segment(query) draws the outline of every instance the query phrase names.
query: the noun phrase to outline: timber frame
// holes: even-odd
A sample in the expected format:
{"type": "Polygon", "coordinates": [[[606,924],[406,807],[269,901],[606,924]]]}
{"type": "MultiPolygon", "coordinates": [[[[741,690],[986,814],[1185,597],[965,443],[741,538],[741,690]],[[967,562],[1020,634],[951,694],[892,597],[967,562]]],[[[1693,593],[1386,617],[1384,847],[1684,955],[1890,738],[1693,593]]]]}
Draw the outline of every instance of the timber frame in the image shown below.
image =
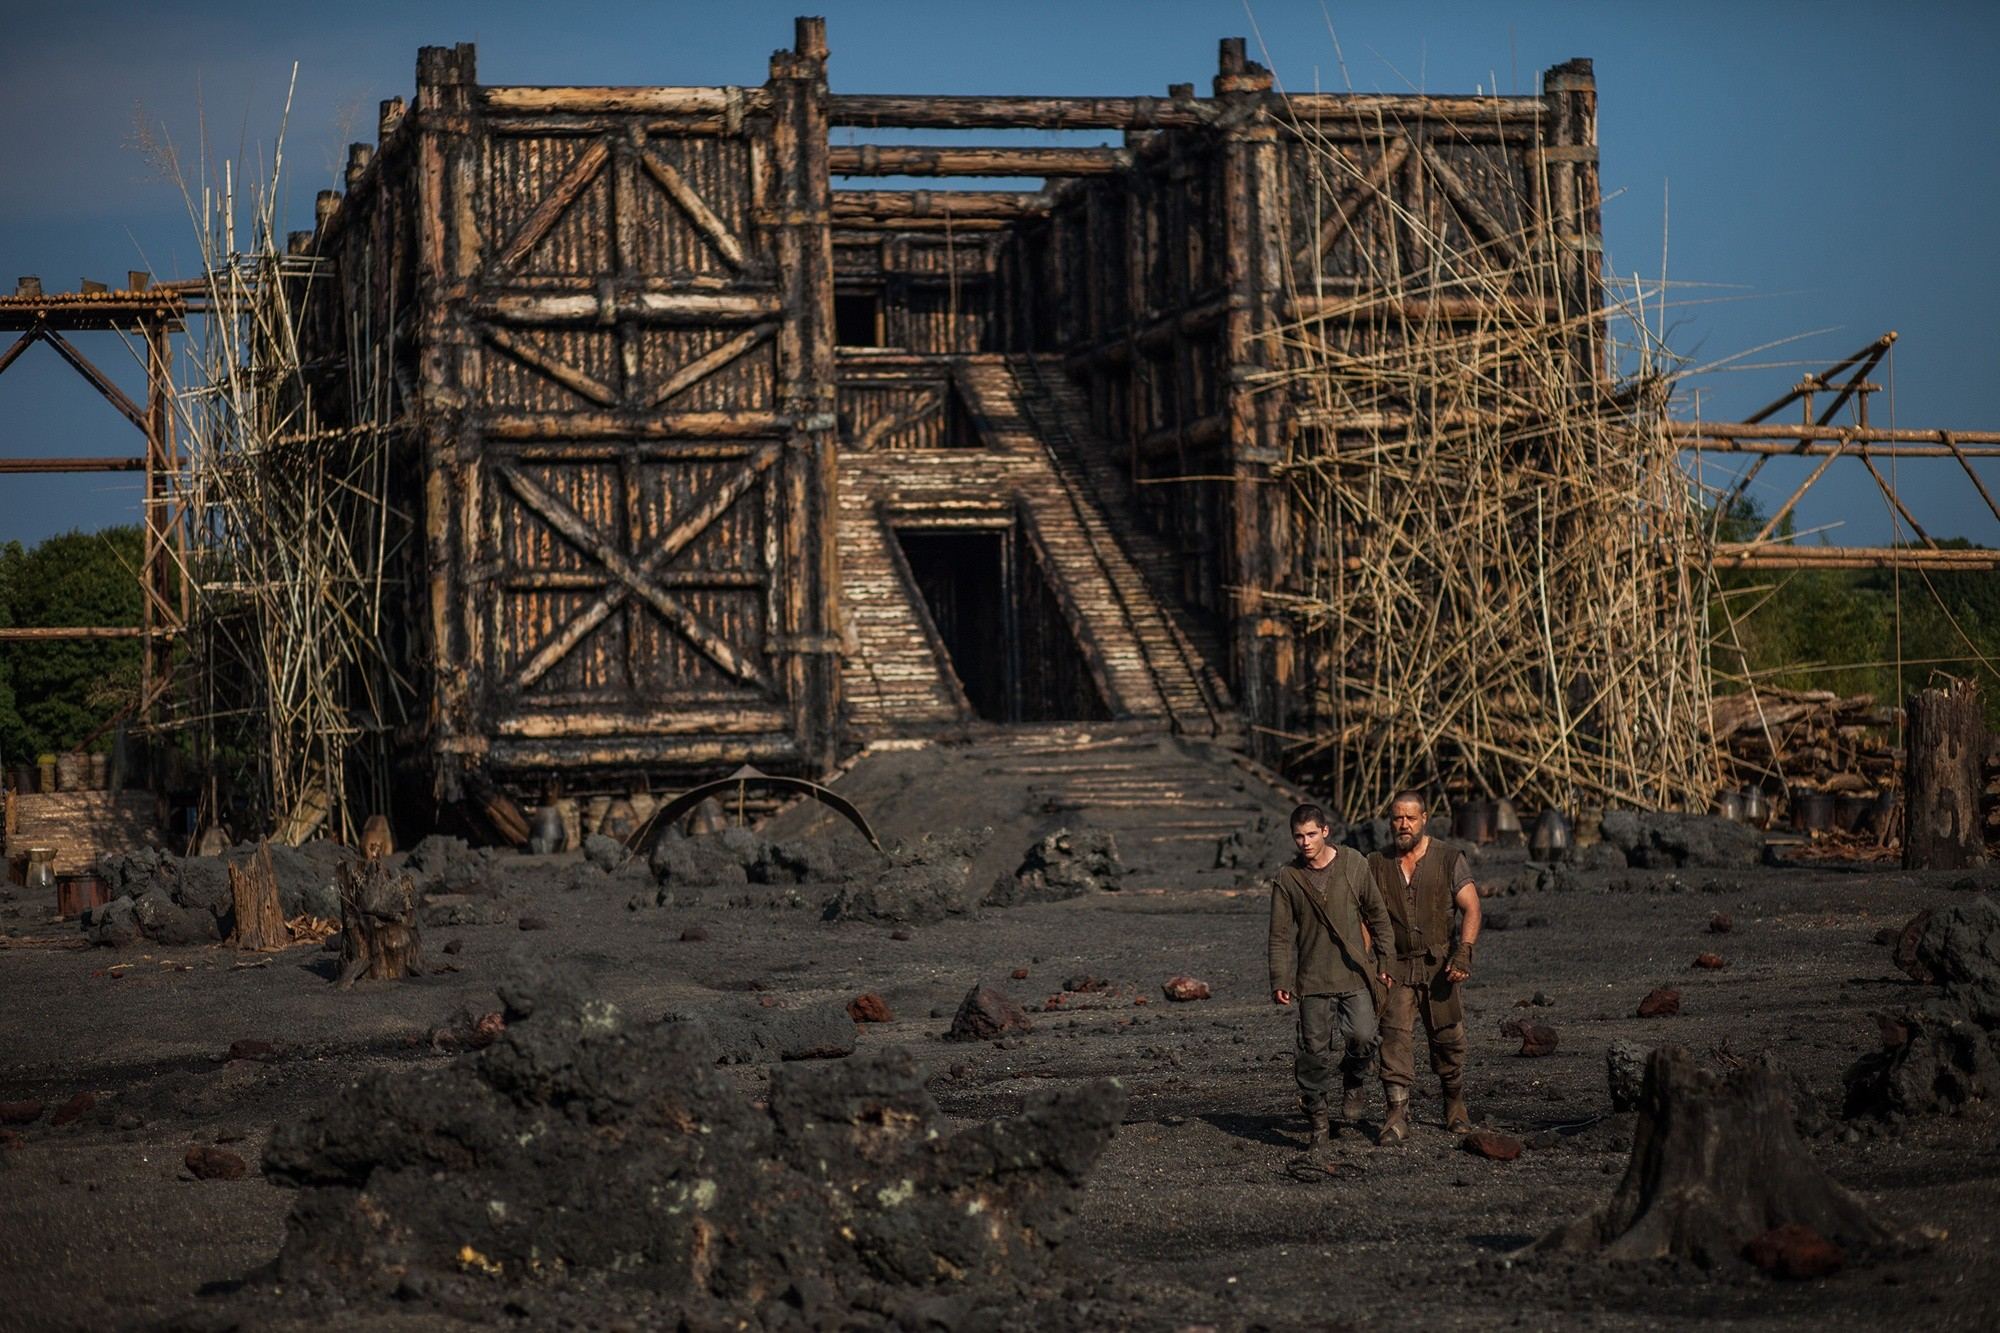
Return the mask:
{"type": "MultiPolygon", "coordinates": [[[[495,783],[521,794],[679,784],[742,764],[816,775],[859,739],[970,719],[882,514],[984,503],[1018,515],[1108,714],[1236,741],[1273,760],[1299,711],[1293,621],[1269,601],[1306,575],[1276,469],[1301,426],[1295,402],[1271,388],[1281,329],[1309,319],[1328,337],[1362,336],[1352,308],[1405,208],[1427,209],[1488,240],[1498,263],[1530,214],[1560,239],[1571,310],[1596,308],[1599,257],[1594,88],[1586,61],[1555,69],[1534,97],[1279,96],[1238,37],[1223,41],[1210,97],[1175,84],[1164,97],[947,97],[828,93],[825,23],[804,18],[761,87],[497,87],[478,84],[471,46],[422,50],[414,104],[384,103],[380,143],[352,147],[346,194],[322,197],[316,231],[296,247],[333,264],[320,300],[393,306],[394,362],[416,389],[402,444],[426,595],[408,666],[429,704],[403,750],[442,800],[495,783]],[[842,128],[1122,130],[1112,147],[960,147],[832,142],[842,128]],[[1332,141],[1357,170],[1324,223],[1307,200],[1310,156],[1332,141]],[[1040,188],[874,189],[880,176],[975,178],[1040,188]],[[1291,277],[1300,263],[1320,274],[1303,295],[1291,277]],[[923,699],[881,684],[923,677],[923,699]]],[[[1575,355],[1595,365],[1599,335],[1586,323],[1575,355]]]]}

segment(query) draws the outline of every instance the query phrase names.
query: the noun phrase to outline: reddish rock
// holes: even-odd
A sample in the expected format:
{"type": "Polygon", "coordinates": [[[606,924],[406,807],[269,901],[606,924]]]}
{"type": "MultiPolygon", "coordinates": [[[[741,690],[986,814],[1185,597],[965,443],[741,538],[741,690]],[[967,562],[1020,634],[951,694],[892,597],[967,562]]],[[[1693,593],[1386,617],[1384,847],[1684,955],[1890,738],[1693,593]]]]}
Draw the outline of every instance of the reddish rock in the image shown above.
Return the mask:
{"type": "Polygon", "coordinates": [[[236,1153],[220,1148],[203,1145],[190,1149],[183,1160],[187,1170],[199,1180],[234,1180],[244,1176],[247,1169],[244,1159],[236,1153]]]}
{"type": "Polygon", "coordinates": [[[1030,1031],[1032,1025],[1023,1010],[996,988],[975,985],[967,992],[954,1017],[944,1039],[952,1041],[977,1041],[992,1040],[1011,1033],[1030,1031]]]}
{"type": "Polygon", "coordinates": [[[1923,984],[1932,984],[1936,979],[1928,967],[1917,956],[1917,945],[1933,914],[1928,909],[1914,916],[1901,930],[1892,946],[1892,961],[1911,978],[1923,984]]]}
{"type": "Polygon", "coordinates": [[[779,1006],[780,1001],[776,996],[770,995],[763,995],[758,998],[759,1005],[765,1008],[775,1008],[779,1006]]]}
{"type": "Polygon", "coordinates": [[[1049,1012],[1063,1009],[1068,996],[1067,992],[1059,992],[1045,999],[1042,1008],[1043,1012],[1049,1012]]]}
{"type": "Polygon", "coordinates": [[[1911,1037],[1911,1032],[1907,1023],[1888,1015],[1877,1015],[1882,1045],[1888,1049],[1899,1049],[1909,1044],[1911,1037]]]}
{"type": "Polygon", "coordinates": [[[19,1133],[10,1129],[0,1129],[0,1152],[17,1150],[25,1146],[25,1141],[19,1133]]]}
{"type": "Polygon", "coordinates": [[[709,933],[703,928],[699,926],[690,926],[683,929],[679,936],[680,942],[704,942],[710,938],[709,933]]]}
{"type": "Polygon", "coordinates": [[[1727,966],[1726,962],[1720,955],[1710,952],[1705,952],[1698,955],[1691,965],[1695,968],[1709,970],[1718,970],[1727,966]]]}
{"type": "Polygon", "coordinates": [[[266,1061],[276,1058],[280,1053],[280,1048],[276,1043],[254,1039],[241,1039],[230,1043],[225,1060],[245,1060],[266,1061]]]}
{"type": "Polygon", "coordinates": [[[1063,990],[1068,992],[1085,993],[1098,993],[1110,989],[1111,984],[1108,980],[1084,973],[1072,976],[1064,981],[1063,990]]]}
{"type": "Polygon", "coordinates": [[[1017,980],[1026,980],[1029,976],[1029,972],[1027,968],[1015,968],[1011,974],[1012,979],[1017,980]]]}
{"type": "Polygon", "coordinates": [[[1462,1150],[1492,1161],[1511,1161],[1521,1156],[1524,1146],[1520,1140],[1492,1131],[1476,1130],[1463,1137],[1460,1146],[1462,1150]]]}
{"type": "Polygon", "coordinates": [[[1743,1256],[1761,1270],[1778,1277],[1797,1280],[1812,1279],[1829,1276],[1844,1267],[1844,1252],[1812,1228],[1803,1224],[1789,1223],[1769,1230],[1747,1242],[1743,1249],[1743,1256]]]}
{"type": "Polygon", "coordinates": [[[476,1047],[483,1047],[498,1039],[505,1032],[506,1026],[504,1014],[500,1011],[493,1011],[480,1016],[473,1027],[471,1043],[476,1047]]]}
{"type": "Polygon", "coordinates": [[[455,938],[445,943],[442,948],[442,952],[447,955],[458,955],[463,949],[463,940],[455,938]]]}
{"type": "Polygon", "coordinates": [[[851,1019],[857,1023],[885,1023],[893,1020],[893,1014],[880,995],[870,992],[856,996],[847,1006],[847,1011],[851,1019]]]}
{"type": "Polygon", "coordinates": [[[1680,993],[1675,989],[1662,987],[1654,989],[1640,1002],[1637,1011],[1638,1017],[1646,1018],[1677,1015],[1680,1010],[1680,993]]]}
{"type": "Polygon", "coordinates": [[[95,1107],[96,1097],[88,1092],[79,1092],[55,1111],[50,1120],[51,1126],[61,1126],[74,1122],[95,1107]]]}
{"type": "Polygon", "coordinates": [[[1143,995],[1136,995],[1133,1000],[1134,1006],[1144,1006],[1150,1004],[1150,997],[1143,995]]]}
{"type": "Polygon", "coordinates": [[[913,932],[907,929],[902,929],[898,928],[890,933],[889,938],[896,941],[908,941],[913,939],[913,932]]]}
{"type": "Polygon", "coordinates": [[[1711,933],[1725,934],[1730,932],[1733,928],[1733,919],[1730,914],[1723,912],[1718,912],[1712,915],[1708,924],[1708,928],[1711,933]]]}
{"type": "Polygon", "coordinates": [[[1183,1002],[1207,999],[1211,997],[1211,990],[1207,983],[1186,975],[1177,975],[1163,983],[1162,989],[1168,999],[1177,1002],[1183,1002]]]}
{"type": "Polygon", "coordinates": [[[0,1124],[9,1125],[19,1125],[30,1124],[40,1119],[45,1108],[41,1101],[15,1101],[13,1102],[0,1102],[0,1124]]]}
{"type": "Polygon", "coordinates": [[[1544,1057],[1554,1053],[1558,1045],[1558,1036],[1556,1030],[1550,1026],[1522,1021],[1516,1025],[1522,1042],[1517,1055],[1525,1057],[1544,1057]]]}
{"type": "Polygon", "coordinates": [[[545,918],[533,915],[523,915],[517,919],[517,927],[522,931],[537,931],[551,929],[551,923],[545,918]]]}

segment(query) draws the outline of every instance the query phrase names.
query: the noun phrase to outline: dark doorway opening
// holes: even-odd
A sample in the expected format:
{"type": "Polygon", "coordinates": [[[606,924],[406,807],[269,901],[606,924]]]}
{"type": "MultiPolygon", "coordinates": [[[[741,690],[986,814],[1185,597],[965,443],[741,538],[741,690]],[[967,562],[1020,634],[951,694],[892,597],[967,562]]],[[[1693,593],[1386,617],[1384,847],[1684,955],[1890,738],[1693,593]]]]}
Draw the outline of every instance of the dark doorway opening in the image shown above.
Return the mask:
{"type": "Polygon", "coordinates": [[[1007,722],[1103,720],[1110,716],[1056,594],[1032,548],[1017,527],[951,531],[897,529],[898,542],[945,655],[975,713],[984,720],[1007,722]]]}
{"type": "Polygon", "coordinates": [[[882,313],[880,295],[873,292],[836,292],[834,299],[835,340],[837,345],[855,347],[883,347],[882,313]]]}

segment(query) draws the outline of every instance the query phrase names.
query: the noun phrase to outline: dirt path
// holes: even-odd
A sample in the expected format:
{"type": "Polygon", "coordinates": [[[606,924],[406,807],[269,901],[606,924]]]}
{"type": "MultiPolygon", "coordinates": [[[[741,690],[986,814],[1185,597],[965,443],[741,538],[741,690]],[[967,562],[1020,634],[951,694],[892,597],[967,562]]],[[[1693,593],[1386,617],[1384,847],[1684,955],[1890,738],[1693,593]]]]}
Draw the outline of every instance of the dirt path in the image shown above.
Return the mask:
{"type": "MultiPolygon", "coordinates": [[[[821,922],[812,886],[779,905],[627,909],[645,881],[627,872],[568,892],[569,864],[522,859],[507,890],[549,927],[525,932],[514,923],[434,930],[433,947],[459,939],[453,972],[335,995],[328,954],[299,949],[250,968],[223,951],[0,949],[0,1100],[59,1104],[88,1091],[99,1105],[72,1125],[29,1124],[0,1165],[0,1328],[86,1328],[145,1323],[227,1289],[275,1254],[293,1198],[254,1170],[269,1128],[331,1097],[363,1071],[455,1059],[432,1038],[496,1008],[492,988],[521,957],[561,959],[628,1013],[644,1017],[755,991],[785,1004],[878,991],[897,1016],[860,1037],[914,1050],[946,1115],[968,1121],[1015,1112],[1025,1091],[1110,1074],[1129,1091],[1127,1118],[1086,1189],[1081,1220],[1052,1270],[1042,1327],[1242,1327],[1645,1327],[1694,1322],[1742,1327],[1991,1326],[2000,1153],[1990,1120],[1921,1122],[1892,1133],[1837,1122],[1840,1071],[1875,1039],[1870,1011],[1914,992],[1872,937],[1920,909],[1963,899],[1945,877],[1782,870],[1586,876],[1584,891],[1499,898],[1469,994],[1472,1109],[1482,1124],[1551,1144],[1500,1164],[1465,1155],[1438,1126],[1435,1088],[1420,1074],[1416,1137],[1390,1150],[1351,1134],[1337,1145],[1334,1172],[1298,1170],[1288,1017],[1264,999],[1262,896],[1211,889],[1137,890],[955,918],[897,941],[888,926],[821,922]],[[1778,1284],[1748,1271],[1511,1258],[1517,1247],[1603,1199],[1624,1167],[1633,1119],[1608,1114],[1603,1051],[1614,1038],[1685,1045],[1716,1065],[1771,1050],[1837,1113],[1813,1154],[1900,1226],[1943,1230],[1930,1252],[1808,1283],[1778,1284]],[[942,1042],[949,1013],[976,980],[1004,987],[1032,1011],[1085,971],[1115,983],[1109,994],[1074,998],[1009,1048],[942,1042]],[[242,1180],[192,1181],[182,1163],[189,1146],[220,1140],[252,1164],[242,1180]],[[1556,1054],[1524,1060],[1497,1025],[1527,1013],[1559,1030],[1556,1054]],[[1641,1021],[1634,1006],[1656,984],[1681,988],[1680,1016],[1641,1021]],[[1169,1005],[1159,983],[1184,971],[1211,983],[1213,1000],[1169,1005]],[[274,1058],[224,1060],[239,1039],[276,1043],[274,1058]],[[1690,971],[1691,959],[1708,948],[1726,955],[1722,971],[1690,971]],[[1714,911],[1734,916],[1728,936],[1707,933],[1714,911]]],[[[1511,866],[1488,860],[1481,876],[1503,881],[1511,866]]],[[[341,1326],[339,1312],[317,1311],[315,1327],[341,1326]]],[[[737,1073],[752,1096],[762,1072],[737,1073]]]]}

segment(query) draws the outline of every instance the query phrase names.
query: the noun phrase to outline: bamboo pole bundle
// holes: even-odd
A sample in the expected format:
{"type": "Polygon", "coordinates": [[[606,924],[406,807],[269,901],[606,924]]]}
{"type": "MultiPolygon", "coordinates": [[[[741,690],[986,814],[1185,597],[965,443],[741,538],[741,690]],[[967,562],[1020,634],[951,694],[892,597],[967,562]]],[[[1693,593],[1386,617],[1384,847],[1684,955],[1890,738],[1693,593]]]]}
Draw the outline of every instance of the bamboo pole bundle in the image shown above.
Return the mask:
{"type": "MultiPolygon", "coordinates": [[[[1290,318],[1269,336],[1263,389],[1289,398],[1295,427],[1276,477],[1289,493],[1296,561],[1292,589],[1267,599],[1293,615],[1311,652],[1311,733],[1292,737],[1292,765],[1318,778],[1347,817],[1378,813],[1405,786],[1513,798],[1544,804],[1704,808],[1721,770],[1709,728],[1708,561],[1698,502],[1663,423],[1672,370],[1638,311],[1597,307],[1596,283],[1580,283],[1558,208],[1511,232],[1477,202],[1428,144],[1384,120],[1371,158],[1295,124],[1310,171],[1291,171],[1292,217],[1311,216],[1308,241],[1286,268],[1290,318]],[[1365,197],[1384,243],[1354,246],[1371,271],[1324,282],[1322,254],[1356,219],[1365,197]],[[1604,332],[1621,317],[1637,331],[1638,370],[1623,384],[1605,374],[1604,332]]],[[[1555,198],[1545,159],[1529,157],[1529,197],[1555,198]]]]}
{"type": "Polygon", "coordinates": [[[277,213],[284,162],[281,132],[266,182],[246,188],[233,164],[223,163],[221,187],[186,191],[201,250],[210,308],[191,378],[176,403],[188,438],[194,577],[192,720],[209,782],[210,819],[219,818],[226,793],[259,828],[295,842],[321,829],[351,842],[367,813],[387,807],[388,731],[408,718],[413,693],[395,669],[387,642],[396,604],[407,594],[393,575],[403,562],[391,489],[389,447],[400,403],[387,359],[391,340],[368,301],[337,302],[347,355],[337,367],[308,367],[300,352],[302,326],[331,277],[325,260],[286,240],[277,213]]]}

